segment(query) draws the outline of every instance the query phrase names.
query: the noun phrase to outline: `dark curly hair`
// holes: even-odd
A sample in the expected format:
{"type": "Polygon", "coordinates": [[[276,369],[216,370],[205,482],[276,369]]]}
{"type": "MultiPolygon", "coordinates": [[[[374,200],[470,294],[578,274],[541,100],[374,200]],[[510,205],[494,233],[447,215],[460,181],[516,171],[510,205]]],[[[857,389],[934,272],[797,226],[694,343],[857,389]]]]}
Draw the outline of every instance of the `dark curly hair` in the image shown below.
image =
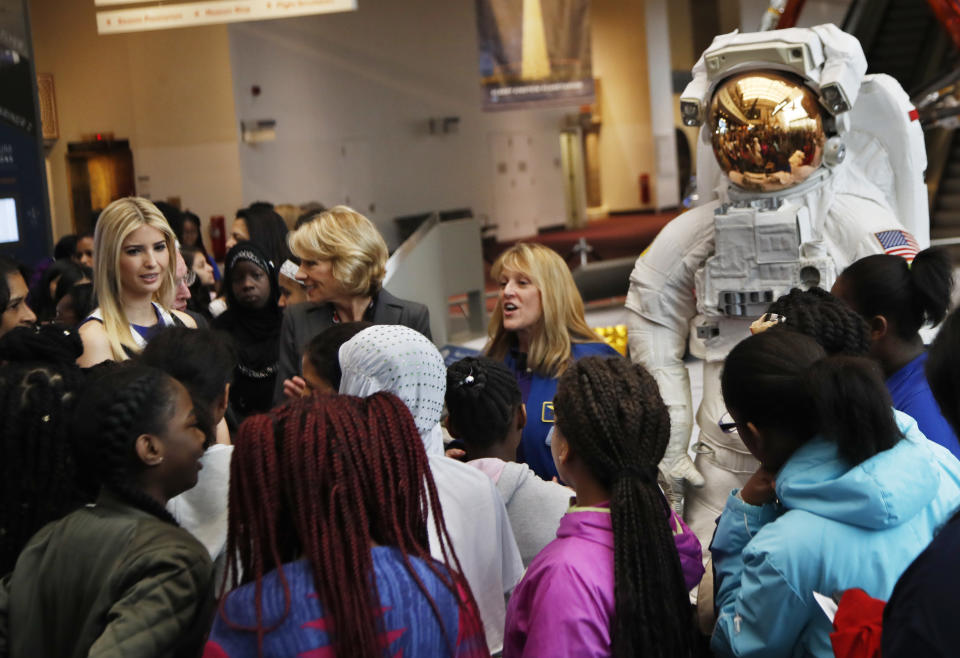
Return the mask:
{"type": "Polygon", "coordinates": [[[827,291],[817,287],[805,291],[795,288],[779,298],[769,306],[768,313],[776,314],[784,318],[783,323],[773,329],[786,329],[796,331],[814,338],[828,354],[843,354],[855,356],[867,355],[870,345],[870,331],[866,321],[856,312],[827,291]]]}

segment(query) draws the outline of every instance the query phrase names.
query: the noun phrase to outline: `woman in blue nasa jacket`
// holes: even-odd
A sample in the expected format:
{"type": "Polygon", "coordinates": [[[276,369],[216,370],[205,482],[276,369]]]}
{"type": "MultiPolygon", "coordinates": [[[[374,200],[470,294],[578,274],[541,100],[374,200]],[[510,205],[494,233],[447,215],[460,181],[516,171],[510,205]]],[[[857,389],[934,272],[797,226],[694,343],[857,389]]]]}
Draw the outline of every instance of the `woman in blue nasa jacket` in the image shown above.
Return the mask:
{"type": "Polygon", "coordinates": [[[518,243],[500,255],[491,270],[491,277],[499,283],[498,303],[492,314],[488,330],[491,338],[486,350],[487,356],[504,361],[516,375],[527,411],[527,419],[516,459],[527,464],[541,478],[549,480],[558,475],[546,439],[554,423],[553,400],[559,376],[573,361],[588,356],[618,356],[617,352],[603,341],[585,324],[583,303],[566,263],[556,252],[540,244],[518,243]]]}
{"type": "Polygon", "coordinates": [[[742,489],[731,493],[721,517],[711,547],[716,577],[716,603],[718,618],[711,644],[717,656],[834,656],[830,640],[832,625],[813,598],[814,591],[828,596],[858,587],[874,597],[887,600],[901,574],[932,539],[960,503],[960,464],[946,449],[926,439],[910,416],[894,411],[878,368],[868,359],[826,355],[812,338],[775,329],[742,341],[727,357],[722,378],[723,398],[747,447],[762,465],[742,489]]]}

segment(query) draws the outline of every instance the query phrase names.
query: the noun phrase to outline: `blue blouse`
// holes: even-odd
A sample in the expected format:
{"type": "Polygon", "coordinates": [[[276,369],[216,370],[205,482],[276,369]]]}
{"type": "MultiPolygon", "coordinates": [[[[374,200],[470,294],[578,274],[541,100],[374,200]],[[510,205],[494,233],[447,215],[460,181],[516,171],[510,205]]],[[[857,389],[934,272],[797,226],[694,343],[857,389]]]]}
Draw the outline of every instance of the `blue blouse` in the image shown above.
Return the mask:
{"type": "MultiPolygon", "coordinates": [[[[523,361],[520,354],[512,351],[505,357],[505,363],[514,372],[523,393],[523,401],[526,406],[527,420],[517,452],[517,461],[528,465],[541,479],[549,480],[558,475],[549,446],[546,442],[547,436],[555,422],[553,399],[556,393],[558,378],[542,376],[525,368],[521,369],[518,364],[523,361]]],[[[620,356],[618,352],[604,342],[573,343],[571,347],[573,361],[589,356],[620,356]]]]}
{"type": "Polygon", "coordinates": [[[891,396],[894,408],[911,416],[916,420],[920,430],[927,438],[943,446],[960,459],[960,442],[941,412],[938,404],[933,396],[925,375],[924,369],[928,354],[925,351],[918,356],[887,379],[886,384],[891,396]]]}

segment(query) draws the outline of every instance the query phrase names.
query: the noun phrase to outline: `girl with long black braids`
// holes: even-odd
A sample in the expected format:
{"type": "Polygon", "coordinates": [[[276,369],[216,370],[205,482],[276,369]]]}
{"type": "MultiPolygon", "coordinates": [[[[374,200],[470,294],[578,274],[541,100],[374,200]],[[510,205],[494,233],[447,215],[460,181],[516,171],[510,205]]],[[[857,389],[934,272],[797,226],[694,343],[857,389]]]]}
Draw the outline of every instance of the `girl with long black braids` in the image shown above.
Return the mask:
{"type": "Polygon", "coordinates": [[[224,291],[227,301],[227,310],[214,320],[213,328],[231,334],[238,352],[238,363],[230,398],[230,403],[238,423],[249,415],[271,409],[279,357],[279,341],[283,310],[278,306],[279,290],[275,264],[260,247],[251,242],[239,242],[229,250],[225,260],[224,291]]]}
{"type": "Polygon", "coordinates": [[[77,406],[74,429],[80,465],[93,471],[102,487],[95,504],[80,509],[40,530],[24,548],[11,575],[0,582],[0,648],[8,656],[75,656],[82,655],[165,656],[197,655],[213,613],[213,569],[207,550],[176,523],[164,507],[168,500],[196,484],[205,440],[190,395],[180,383],[155,369],[137,364],[107,366],[101,376],[88,385],[77,406]]]}
{"type": "MultiPolygon", "coordinates": [[[[669,438],[669,416],[653,377],[640,366],[619,358],[586,357],[570,365],[559,380],[555,404],[557,422],[550,448],[561,478],[576,490],[576,503],[563,518],[555,540],[538,555],[510,598],[504,656],[596,656],[684,658],[691,655],[694,641],[692,613],[674,535],[683,531],[664,522],[669,508],[657,481],[657,465],[662,458],[669,438]]],[[[698,539],[690,532],[686,540],[698,548],[698,539]]]]}

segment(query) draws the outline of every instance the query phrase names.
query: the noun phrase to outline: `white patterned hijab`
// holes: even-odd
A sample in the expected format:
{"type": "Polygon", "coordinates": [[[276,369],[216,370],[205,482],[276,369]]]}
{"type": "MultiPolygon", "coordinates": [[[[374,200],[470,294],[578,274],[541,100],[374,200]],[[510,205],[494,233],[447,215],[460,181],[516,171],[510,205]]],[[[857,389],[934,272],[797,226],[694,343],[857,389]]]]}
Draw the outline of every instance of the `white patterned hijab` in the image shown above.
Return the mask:
{"type": "MultiPolygon", "coordinates": [[[[477,469],[444,456],[444,450],[440,420],[446,386],[446,370],[440,353],[430,341],[415,330],[400,325],[376,325],[360,332],[340,348],[339,359],[342,372],[340,393],[364,397],[380,391],[390,392],[401,398],[411,412],[423,440],[449,535],[481,614],[488,646],[498,651],[503,645],[505,610],[504,595],[512,590],[522,574],[523,566],[503,502],[493,482],[477,469]]],[[[432,516],[428,522],[431,553],[435,559],[443,559],[443,548],[436,534],[432,516]]]]}
{"type": "Polygon", "coordinates": [[[382,390],[398,396],[406,405],[413,416],[428,455],[444,454],[442,435],[439,423],[443,409],[446,383],[446,371],[442,357],[436,347],[421,333],[401,325],[375,325],[360,332],[340,347],[339,358],[342,375],[339,392],[364,398],[382,390]]]}

